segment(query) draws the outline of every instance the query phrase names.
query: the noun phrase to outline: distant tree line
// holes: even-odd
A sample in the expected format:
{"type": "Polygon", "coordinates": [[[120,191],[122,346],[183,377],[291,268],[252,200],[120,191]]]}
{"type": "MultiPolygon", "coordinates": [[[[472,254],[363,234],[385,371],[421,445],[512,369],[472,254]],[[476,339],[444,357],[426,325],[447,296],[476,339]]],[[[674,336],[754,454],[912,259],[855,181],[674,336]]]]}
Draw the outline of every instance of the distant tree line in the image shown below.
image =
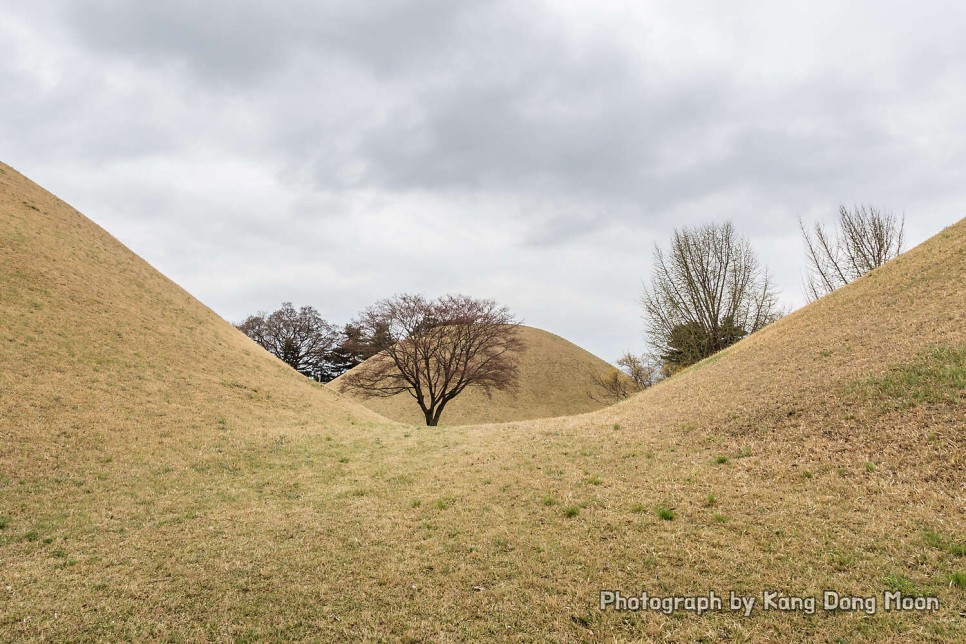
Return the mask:
{"type": "Polygon", "coordinates": [[[351,323],[338,327],[326,321],[314,307],[306,306],[296,309],[291,302],[284,302],[279,309],[271,313],[261,312],[250,316],[235,326],[272,354],[304,375],[320,382],[328,382],[356,366],[373,355],[379,343],[379,333],[366,336],[359,327],[351,323]]]}

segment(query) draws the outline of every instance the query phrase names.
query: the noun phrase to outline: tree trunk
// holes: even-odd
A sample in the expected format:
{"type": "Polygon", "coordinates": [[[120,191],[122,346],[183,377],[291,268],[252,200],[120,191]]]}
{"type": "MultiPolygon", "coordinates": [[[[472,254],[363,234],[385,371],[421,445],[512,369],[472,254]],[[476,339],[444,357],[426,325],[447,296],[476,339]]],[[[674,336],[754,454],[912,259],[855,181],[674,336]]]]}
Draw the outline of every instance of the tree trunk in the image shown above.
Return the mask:
{"type": "Polygon", "coordinates": [[[433,421],[430,426],[437,426],[442,413],[447,401],[443,400],[437,407],[433,416],[433,421]]]}
{"type": "Polygon", "coordinates": [[[438,422],[438,414],[434,415],[430,410],[425,410],[424,412],[426,424],[428,426],[433,427],[437,426],[438,422]]]}

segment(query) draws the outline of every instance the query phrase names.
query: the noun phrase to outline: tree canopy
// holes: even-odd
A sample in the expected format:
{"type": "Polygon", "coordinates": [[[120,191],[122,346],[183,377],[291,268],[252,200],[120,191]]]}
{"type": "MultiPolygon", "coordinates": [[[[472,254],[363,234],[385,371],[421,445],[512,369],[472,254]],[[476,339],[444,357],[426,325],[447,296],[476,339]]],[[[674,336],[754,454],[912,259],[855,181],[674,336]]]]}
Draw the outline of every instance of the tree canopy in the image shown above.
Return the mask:
{"type": "Polygon", "coordinates": [[[777,296],[769,272],[761,265],[748,240],[737,235],[732,224],[728,222],[675,230],[668,249],[655,245],[653,269],[650,284],[645,285],[642,301],[647,335],[668,371],[692,364],[732,344],[748,334],[756,331],[778,318],[777,296]]]}
{"type": "Polygon", "coordinates": [[[494,390],[504,390],[516,387],[518,376],[518,355],[525,347],[518,335],[519,320],[506,308],[491,300],[473,298],[463,295],[447,295],[431,300],[421,295],[403,294],[380,301],[366,309],[352,325],[361,331],[360,337],[375,353],[370,360],[347,375],[342,382],[343,390],[354,390],[367,397],[390,396],[405,392],[412,396],[422,411],[427,425],[436,427],[447,404],[468,388],[478,388],[489,394],[494,390]]]}
{"type": "Polygon", "coordinates": [[[274,355],[308,377],[325,382],[334,377],[329,360],[331,352],[336,345],[339,338],[337,330],[320,316],[317,310],[308,305],[296,310],[291,302],[284,302],[280,308],[272,313],[260,312],[245,319],[236,327],[274,355]]]}

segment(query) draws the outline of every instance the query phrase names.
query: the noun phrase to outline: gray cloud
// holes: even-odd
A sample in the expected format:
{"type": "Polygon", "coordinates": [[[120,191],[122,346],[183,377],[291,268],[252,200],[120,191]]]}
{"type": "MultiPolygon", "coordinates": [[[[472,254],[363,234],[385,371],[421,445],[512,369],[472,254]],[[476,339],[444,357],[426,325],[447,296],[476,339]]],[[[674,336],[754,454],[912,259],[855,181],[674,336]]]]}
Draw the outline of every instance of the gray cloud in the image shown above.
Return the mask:
{"type": "Polygon", "coordinates": [[[278,72],[294,58],[303,54],[343,57],[383,77],[423,64],[431,64],[439,49],[452,41],[463,17],[472,12],[466,6],[442,0],[391,1],[376,3],[298,1],[273,4],[248,0],[229,3],[201,3],[184,0],[149,5],[113,0],[95,0],[69,4],[68,20],[85,43],[95,50],[135,57],[154,66],[182,64],[201,81],[220,87],[236,85],[239,91],[248,91],[255,83],[278,72]]]}
{"type": "Polygon", "coordinates": [[[912,240],[920,241],[963,215],[966,139],[958,132],[966,104],[965,8],[954,2],[821,2],[790,6],[756,3],[493,2],[472,4],[429,0],[378,2],[197,2],[135,3],[107,0],[30,2],[13,0],[0,9],[0,37],[7,46],[0,60],[0,141],[5,159],[74,204],[230,320],[286,300],[314,304],[335,320],[345,320],[365,304],[396,291],[466,291],[507,301],[531,322],[567,336],[608,358],[641,344],[636,302],[653,243],[663,241],[675,226],[732,218],[775,271],[791,305],[800,303],[801,252],[794,219],[830,217],[840,202],[871,201],[907,213],[912,240]]]}

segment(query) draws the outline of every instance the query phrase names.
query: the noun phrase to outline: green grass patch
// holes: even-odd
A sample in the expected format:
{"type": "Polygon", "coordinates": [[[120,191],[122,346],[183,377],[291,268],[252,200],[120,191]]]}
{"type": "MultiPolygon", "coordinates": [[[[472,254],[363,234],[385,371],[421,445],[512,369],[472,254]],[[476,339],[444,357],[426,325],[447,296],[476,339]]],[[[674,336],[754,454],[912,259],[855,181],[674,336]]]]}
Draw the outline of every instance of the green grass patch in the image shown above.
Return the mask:
{"type": "Polygon", "coordinates": [[[834,570],[841,571],[847,571],[853,569],[858,562],[859,559],[856,553],[852,552],[836,552],[828,554],[828,563],[834,570]]]}
{"type": "Polygon", "coordinates": [[[563,512],[564,516],[568,518],[574,518],[578,516],[580,512],[580,508],[576,506],[569,506],[565,508],[564,507],[563,512]]]}
{"type": "Polygon", "coordinates": [[[900,409],[925,404],[960,404],[966,401],[966,346],[959,347],[935,347],[925,352],[909,363],[893,367],[889,372],[881,376],[866,379],[856,384],[859,391],[880,398],[884,398],[900,409]]]}
{"type": "Polygon", "coordinates": [[[665,507],[661,507],[657,509],[657,514],[659,518],[666,521],[670,521],[674,520],[676,516],[673,510],[669,508],[665,507]]]}
{"type": "Polygon", "coordinates": [[[931,530],[927,530],[923,533],[926,544],[931,547],[942,550],[954,556],[961,557],[966,555],[966,543],[962,542],[958,542],[954,539],[931,530]]]}
{"type": "Polygon", "coordinates": [[[900,592],[907,595],[912,594],[916,594],[917,590],[915,585],[911,580],[899,575],[887,575],[882,581],[883,585],[890,590],[900,592]]]}

